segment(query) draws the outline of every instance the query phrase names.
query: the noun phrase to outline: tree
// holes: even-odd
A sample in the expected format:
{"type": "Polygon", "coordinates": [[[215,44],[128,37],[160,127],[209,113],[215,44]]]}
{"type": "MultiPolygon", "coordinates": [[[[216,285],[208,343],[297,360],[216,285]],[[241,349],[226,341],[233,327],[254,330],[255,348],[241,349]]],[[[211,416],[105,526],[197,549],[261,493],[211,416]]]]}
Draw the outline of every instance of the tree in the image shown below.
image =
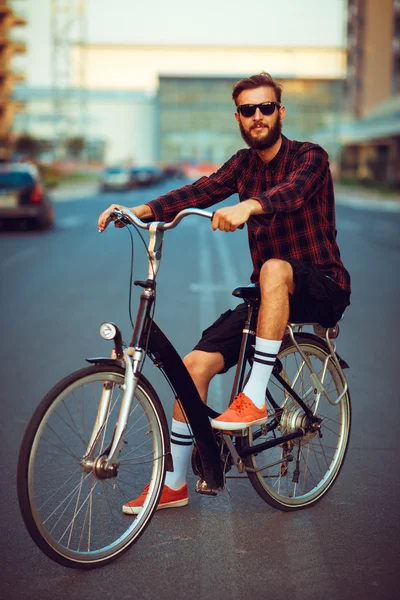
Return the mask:
{"type": "Polygon", "coordinates": [[[79,135],[75,137],[69,138],[66,141],[66,147],[68,154],[74,158],[80,158],[81,155],[85,147],[85,139],[79,135]]]}
{"type": "Polygon", "coordinates": [[[28,134],[22,134],[16,139],[15,146],[15,150],[17,154],[27,157],[32,159],[37,157],[41,150],[41,145],[39,140],[35,138],[28,134]]]}

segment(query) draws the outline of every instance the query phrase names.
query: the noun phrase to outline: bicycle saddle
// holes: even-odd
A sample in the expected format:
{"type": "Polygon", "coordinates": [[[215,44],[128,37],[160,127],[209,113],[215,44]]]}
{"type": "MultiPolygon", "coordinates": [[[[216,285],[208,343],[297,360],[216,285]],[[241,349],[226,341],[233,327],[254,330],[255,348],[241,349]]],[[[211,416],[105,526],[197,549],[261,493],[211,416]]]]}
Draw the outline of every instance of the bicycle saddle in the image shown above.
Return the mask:
{"type": "Polygon", "coordinates": [[[259,284],[248,284],[250,285],[235,288],[231,294],[236,297],[241,298],[245,301],[252,300],[256,300],[260,298],[260,288],[259,284]]]}

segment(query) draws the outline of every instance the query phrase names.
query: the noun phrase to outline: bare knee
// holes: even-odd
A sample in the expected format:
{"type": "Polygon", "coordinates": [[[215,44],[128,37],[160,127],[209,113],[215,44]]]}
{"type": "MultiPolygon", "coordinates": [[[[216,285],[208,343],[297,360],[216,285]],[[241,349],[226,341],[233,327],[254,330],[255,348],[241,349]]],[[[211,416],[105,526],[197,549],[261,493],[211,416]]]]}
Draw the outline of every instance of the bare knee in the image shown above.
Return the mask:
{"type": "Polygon", "coordinates": [[[293,295],[294,291],[293,270],[291,264],[286,261],[279,259],[270,259],[262,265],[260,273],[260,284],[262,293],[269,293],[282,286],[287,287],[289,293],[293,295]]]}
{"type": "Polygon", "coordinates": [[[219,352],[213,352],[211,353],[198,350],[194,350],[184,357],[183,361],[192,378],[195,383],[201,381],[209,383],[213,377],[223,369],[224,365],[224,360],[222,356],[219,352]]]}

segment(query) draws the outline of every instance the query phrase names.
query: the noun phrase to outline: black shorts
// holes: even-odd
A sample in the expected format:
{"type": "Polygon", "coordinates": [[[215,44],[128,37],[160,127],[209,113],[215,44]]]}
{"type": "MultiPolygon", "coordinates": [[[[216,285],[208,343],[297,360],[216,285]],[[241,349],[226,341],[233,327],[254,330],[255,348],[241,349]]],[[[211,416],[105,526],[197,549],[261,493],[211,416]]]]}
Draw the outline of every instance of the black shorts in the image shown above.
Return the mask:
{"type": "MultiPolygon", "coordinates": [[[[345,309],[350,303],[349,298],[350,294],[342,290],[333,279],[314,267],[294,259],[288,261],[292,266],[294,275],[295,293],[289,298],[290,304],[289,322],[301,322],[318,323],[324,327],[334,326],[341,317],[345,309]]],[[[233,310],[229,310],[224,313],[209,327],[202,334],[201,340],[193,349],[208,352],[219,352],[223,355],[225,366],[221,373],[228,371],[232,366],[236,365],[238,360],[243,330],[247,314],[247,303],[241,303],[233,310]]],[[[255,332],[257,315],[255,313],[252,328],[255,332]]]]}

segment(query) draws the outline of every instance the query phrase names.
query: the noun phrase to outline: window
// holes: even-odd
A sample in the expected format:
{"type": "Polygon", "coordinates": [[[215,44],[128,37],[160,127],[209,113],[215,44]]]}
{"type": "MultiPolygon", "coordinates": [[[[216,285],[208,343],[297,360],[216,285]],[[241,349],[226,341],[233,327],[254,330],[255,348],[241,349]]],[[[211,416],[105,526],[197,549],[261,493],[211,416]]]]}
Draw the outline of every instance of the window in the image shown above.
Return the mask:
{"type": "Polygon", "coordinates": [[[32,186],[34,184],[34,180],[30,174],[21,172],[22,173],[13,172],[15,173],[0,173],[0,189],[16,189],[24,187],[32,186]]]}

